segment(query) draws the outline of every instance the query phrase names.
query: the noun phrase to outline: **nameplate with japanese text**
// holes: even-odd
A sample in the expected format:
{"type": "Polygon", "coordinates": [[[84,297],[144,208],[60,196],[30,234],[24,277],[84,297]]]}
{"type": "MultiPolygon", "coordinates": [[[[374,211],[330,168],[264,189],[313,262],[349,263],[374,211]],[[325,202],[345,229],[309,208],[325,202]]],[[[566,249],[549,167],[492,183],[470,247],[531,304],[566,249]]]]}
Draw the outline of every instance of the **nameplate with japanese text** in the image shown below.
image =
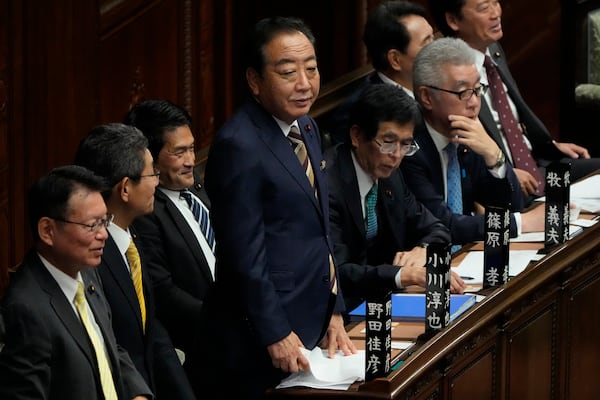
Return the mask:
{"type": "Polygon", "coordinates": [[[430,244],[427,248],[426,275],[426,310],[425,327],[426,333],[430,333],[438,331],[447,326],[450,321],[450,270],[451,258],[450,247],[446,245],[436,244],[430,244]]]}
{"type": "Polygon", "coordinates": [[[485,225],[484,229],[485,235],[484,243],[483,288],[494,287],[502,285],[508,281],[509,271],[509,249],[510,227],[510,213],[508,208],[489,206],[485,208],[485,225]]]}
{"type": "Polygon", "coordinates": [[[570,198],[570,185],[571,163],[567,163],[555,162],[546,167],[546,180],[545,193],[546,197],[545,206],[545,215],[544,246],[547,248],[566,242],[569,238],[569,226],[570,212],[569,208],[570,198]]]}
{"type": "Polygon", "coordinates": [[[366,301],[365,322],[366,320],[365,355],[365,380],[368,381],[380,377],[386,376],[391,370],[392,339],[391,334],[392,327],[391,292],[377,295],[371,295],[366,301]]]}

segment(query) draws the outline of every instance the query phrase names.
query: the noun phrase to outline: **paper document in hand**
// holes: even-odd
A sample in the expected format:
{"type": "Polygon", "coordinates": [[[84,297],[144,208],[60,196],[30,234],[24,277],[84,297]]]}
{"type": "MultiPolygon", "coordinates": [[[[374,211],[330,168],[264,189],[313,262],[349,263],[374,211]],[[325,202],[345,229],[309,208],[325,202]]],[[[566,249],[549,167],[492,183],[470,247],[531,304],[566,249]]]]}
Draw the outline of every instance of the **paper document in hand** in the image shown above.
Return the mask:
{"type": "MultiPolygon", "coordinates": [[[[483,284],[483,275],[484,251],[470,251],[465,257],[458,267],[453,268],[454,272],[463,277],[468,277],[469,279],[464,281],[470,284],[483,284]]],[[[530,261],[539,259],[539,255],[537,254],[537,250],[511,250],[509,253],[509,276],[515,276],[522,272],[526,268],[530,261]]]]}
{"type": "Polygon", "coordinates": [[[313,388],[345,390],[354,382],[364,380],[365,374],[365,354],[364,350],[360,350],[357,354],[346,356],[340,351],[337,352],[334,358],[329,358],[326,350],[316,347],[312,351],[305,349],[300,349],[308,359],[310,366],[310,372],[301,371],[293,374],[281,381],[277,388],[284,388],[296,386],[304,386],[313,388]]]}

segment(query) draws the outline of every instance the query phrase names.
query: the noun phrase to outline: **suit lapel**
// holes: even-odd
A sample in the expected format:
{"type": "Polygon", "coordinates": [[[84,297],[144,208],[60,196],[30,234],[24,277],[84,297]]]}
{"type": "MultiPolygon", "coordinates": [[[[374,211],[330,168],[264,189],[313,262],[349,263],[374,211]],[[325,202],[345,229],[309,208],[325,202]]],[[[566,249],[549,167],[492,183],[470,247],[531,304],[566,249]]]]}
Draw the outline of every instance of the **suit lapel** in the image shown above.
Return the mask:
{"type": "Polygon", "coordinates": [[[93,355],[93,349],[90,342],[84,327],[75,313],[75,311],[71,304],[66,298],[59,286],[35,253],[31,253],[27,256],[32,258],[30,262],[26,262],[31,265],[31,270],[40,286],[48,295],[49,303],[59,319],[65,326],[92,366],[95,368],[95,355],[93,355]]]}
{"type": "Polygon", "coordinates": [[[106,241],[102,259],[106,267],[113,276],[119,288],[123,293],[136,316],[138,321],[138,327],[142,330],[142,323],[139,303],[128,268],[113,238],[109,235],[106,241]]]}
{"type": "Polygon", "coordinates": [[[366,235],[364,219],[362,209],[360,194],[358,189],[358,183],[354,166],[352,160],[350,147],[345,146],[339,147],[339,156],[337,168],[339,174],[341,178],[341,183],[343,186],[342,193],[350,193],[351,195],[343,196],[347,207],[352,217],[352,219],[363,238],[366,235]]]}
{"type": "Polygon", "coordinates": [[[212,275],[208,267],[208,262],[207,262],[201,247],[193,231],[175,204],[168,199],[166,195],[159,190],[157,190],[154,197],[160,202],[165,209],[166,213],[170,216],[176,229],[180,231],[181,235],[195,258],[198,260],[198,265],[203,274],[211,281],[213,281],[212,275]]]}

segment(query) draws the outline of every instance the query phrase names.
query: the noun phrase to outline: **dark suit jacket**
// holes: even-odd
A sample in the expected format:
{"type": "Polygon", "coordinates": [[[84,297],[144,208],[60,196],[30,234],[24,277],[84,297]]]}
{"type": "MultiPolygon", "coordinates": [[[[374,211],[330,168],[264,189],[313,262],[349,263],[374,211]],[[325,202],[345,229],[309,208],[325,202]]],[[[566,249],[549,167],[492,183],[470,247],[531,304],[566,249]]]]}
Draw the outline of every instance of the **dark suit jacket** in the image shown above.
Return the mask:
{"type": "MultiPolygon", "coordinates": [[[[484,239],[484,215],[473,215],[475,201],[484,206],[502,206],[508,204],[511,211],[521,211],[523,207],[523,200],[519,182],[511,167],[507,164],[507,173],[504,179],[495,178],[487,169],[483,158],[464,146],[458,146],[458,157],[461,170],[461,177],[463,208],[463,214],[453,214],[445,202],[444,177],[438,151],[429,133],[425,124],[419,124],[415,129],[414,137],[421,149],[413,156],[404,158],[400,166],[409,187],[417,199],[421,202],[450,229],[453,244],[463,244],[484,239]]],[[[511,213],[510,233],[512,238],[517,235],[516,223],[511,213]]]]}
{"type": "Polygon", "coordinates": [[[350,311],[364,301],[370,289],[390,291],[397,290],[395,276],[401,267],[391,265],[396,252],[411,249],[419,243],[449,243],[450,238],[449,230],[422,205],[415,198],[406,185],[400,172],[394,173],[388,178],[378,180],[378,199],[377,203],[378,233],[370,250],[365,235],[365,227],[357,178],[351,155],[351,148],[347,145],[338,145],[325,153],[329,186],[331,232],[335,248],[335,254],[339,267],[340,282],[343,288],[347,310],[350,311]]]}
{"type": "MultiPolygon", "coordinates": [[[[126,263],[113,238],[109,235],[105,245],[101,263],[97,268],[103,283],[105,293],[112,310],[113,320],[113,328],[117,342],[121,346],[126,349],[135,365],[155,394],[157,399],[195,399],[192,390],[182,366],[176,354],[172,343],[166,331],[155,315],[154,295],[150,278],[146,271],[145,257],[139,240],[135,240],[142,263],[142,277],[146,307],[146,328],[143,332],[140,309],[134,286],[126,263]]],[[[136,236],[132,228],[132,235],[136,236]]]]}
{"type": "MultiPolygon", "coordinates": [[[[572,166],[571,175],[573,182],[600,168],[600,158],[584,159],[571,159],[557,149],[553,143],[550,133],[542,122],[529,107],[523,98],[509,69],[505,54],[499,43],[493,43],[489,48],[491,56],[497,65],[501,77],[507,88],[507,93],[515,104],[524,132],[531,143],[533,157],[541,167],[545,167],[551,162],[561,160],[571,162],[572,166]]],[[[502,143],[502,135],[495,122],[490,111],[490,107],[482,96],[482,104],[479,116],[480,120],[488,133],[506,154],[505,148],[502,143]]]]}
{"type": "MultiPolygon", "coordinates": [[[[179,210],[162,191],[156,189],[153,213],[137,219],[133,224],[139,236],[145,256],[145,263],[153,283],[158,317],[168,332],[175,347],[184,351],[187,359],[193,352],[199,330],[204,328],[198,323],[205,297],[214,281],[202,249],[194,233],[179,210]]],[[[190,189],[209,207],[210,203],[200,185],[190,189]]]]}
{"type": "MultiPolygon", "coordinates": [[[[213,340],[210,347],[216,351],[213,370],[230,372],[245,385],[250,385],[260,392],[267,386],[276,384],[283,375],[271,365],[266,347],[284,338],[293,330],[307,349],[311,349],[320,342],[331,317],[329,267],[328,257],[334,251],[329,236],[328,190],[318,128],[312,119],[304,117],[298,119],[315,175],[315,182],[319,196],[318,200],[290,144],[273,118],[253,99],[249,99],[219,131],[211,147],[205,174],[206,189],[212,203],[211,216],[217,243],[217,266],[215,295],[206,305],[210,311],[213,340]]],[[[335,312],[344,311],[341,290],[336,297],[335,312]]]]}
{"type": "MultiPolygon", "coordinates": [[[[6,345],[0,353],[0,398],[4,400],[15,399],[29,400],[34,399],[63,400],[104,399],[93,348],[85,330],[71,305],[52,276],[43,265],[36,252],[31,250],[12,278],[4,300],[2,310],[6,325],[6,345]]],[[[102,290],[102,285],[95,269],[82,270],[86,298],[103,335],[119,399],[130,399],[137,395],[151,393],[150,389],[134,366],[126,352],[118,346],[111,328],[111,311],[102,290]]]]}

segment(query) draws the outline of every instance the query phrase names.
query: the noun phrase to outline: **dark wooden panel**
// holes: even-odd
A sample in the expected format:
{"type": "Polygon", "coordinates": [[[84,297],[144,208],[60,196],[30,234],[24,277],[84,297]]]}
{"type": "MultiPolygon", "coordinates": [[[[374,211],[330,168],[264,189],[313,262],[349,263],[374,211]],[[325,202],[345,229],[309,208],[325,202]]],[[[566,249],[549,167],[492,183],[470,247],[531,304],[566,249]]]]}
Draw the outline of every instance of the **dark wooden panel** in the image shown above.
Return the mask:
{"type": "Polygon", "coordinates": [[[589,379],[589,371],[600,371],[600,342],[598,338],[598,332],[600,332],[600,321],[598,317],[598,293],[600,293],[600,281],[599,274],[591,275],[586,282],[572,291],[569,299],[569,310],[579,310],[579,312],[571,312],[567,321],[567,338],[569,338],[565,352],[568,356],[568,382],[566,399],[589,399],[596,398],[600,392],[600,379],[589,379]]]}
{"type": "Polygon", "coordinates": [[[457,399],[493,399],[495,390],[494,379],[494,371],[495,359],[493,351],[486,351],[460,371],[449,378],[449,397],[457,399]]]}
{"type": "Polygon", "coordinates": [[[509,398],[526,400],[551,399],[553,391],[553,382],[557,381],[553,374],[553,360],[552,356],[555,352],[553,346],[555,338],[554,328],[555,324],[555,311],[551,308],[544,311],[522,325],[509,335],[508,352],[508,378],[506,390],[509,398]]]}
{"type": "Polygon", "coordinates": [[[181,92],[180,86],[183,81],[179,66],[182,61],[183,46],[179,46],[179,9],[177,0],[166,0],[158,2],[154,2],[152,6],[133,9],[122,7],[121,9],[132,14],[115,16],[115,11],[109,14],[111,19],[122,21],[116,28],[107,22],[101,22],[101,25],[112,27],[109,31],[102,32],[99,45],[100,53],[99,60],[99,88],[100,92],[99,113],[101,123],[120,121],[132,105],[146,98],[162,97],[177,103],[181,100],[179,96],[181,92]]]}

